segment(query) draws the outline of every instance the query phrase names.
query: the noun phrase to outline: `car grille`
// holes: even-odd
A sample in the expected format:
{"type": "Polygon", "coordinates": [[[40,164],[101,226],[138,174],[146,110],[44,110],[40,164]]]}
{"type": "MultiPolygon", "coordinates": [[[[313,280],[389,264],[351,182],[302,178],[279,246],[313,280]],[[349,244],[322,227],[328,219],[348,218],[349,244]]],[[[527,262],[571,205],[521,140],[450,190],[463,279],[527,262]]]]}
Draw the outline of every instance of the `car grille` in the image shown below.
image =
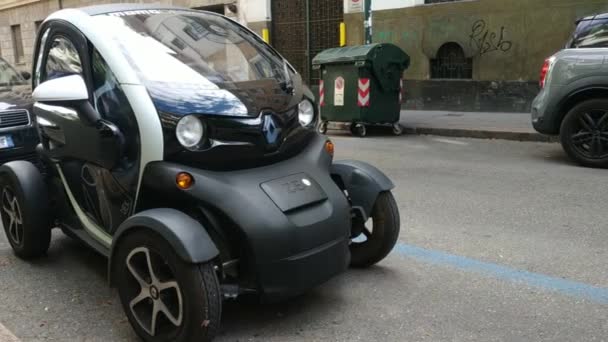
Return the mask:
{"type": "Polygon", "coordinates": [[[27,110],[15,110],[13,111],[6,111],[0,112],[0,128],[8,128],[12,127],[25,126],[30,123],[30,119],[29,114],[27,110]]]}

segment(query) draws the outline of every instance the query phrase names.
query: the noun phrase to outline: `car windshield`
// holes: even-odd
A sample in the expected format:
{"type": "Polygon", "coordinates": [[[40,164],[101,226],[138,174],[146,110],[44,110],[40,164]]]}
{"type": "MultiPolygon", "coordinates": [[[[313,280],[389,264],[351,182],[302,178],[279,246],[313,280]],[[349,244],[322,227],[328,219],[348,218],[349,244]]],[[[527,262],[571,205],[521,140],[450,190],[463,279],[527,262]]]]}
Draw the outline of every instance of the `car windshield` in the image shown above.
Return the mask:
{"type": "Polygon", "coordinates": [[[28,82],[8,63],[4,59],[0,58],[0,86],[24,85],[28,82]]]}
{"type": "Polygon", "coordinates": [[[284,60],[281,56],[245,29],[236,23],[216,14],[181,10],[146,10],[144,11],[116,12],[97,19],[106,21],[115,31],[114,37],[118,40],[123,51],[145,81],[184,84],[195,84],[199,88],[217,89],[229,87],[239,83],[248,83],[265,80],[275,80],[280,83],[289,83],[291,76],[284,60]]]}

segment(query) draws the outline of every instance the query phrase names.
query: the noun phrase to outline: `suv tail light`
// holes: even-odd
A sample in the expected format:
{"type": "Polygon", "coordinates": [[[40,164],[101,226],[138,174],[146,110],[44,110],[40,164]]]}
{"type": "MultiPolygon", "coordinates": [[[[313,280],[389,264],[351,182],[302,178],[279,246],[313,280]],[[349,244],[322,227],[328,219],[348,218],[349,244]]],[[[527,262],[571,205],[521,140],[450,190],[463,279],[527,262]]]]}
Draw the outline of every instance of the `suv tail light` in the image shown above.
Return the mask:
{"type": "Polygon", "coordinates": [[[553,65],[554,60],[555,62],[555,57],[551,56],[553,57],[548,58],[545,60],[540,73],[540,80],[539,84],[541,89],[543,89],[545,85],[547,76],[550,70],[553,65]]]}

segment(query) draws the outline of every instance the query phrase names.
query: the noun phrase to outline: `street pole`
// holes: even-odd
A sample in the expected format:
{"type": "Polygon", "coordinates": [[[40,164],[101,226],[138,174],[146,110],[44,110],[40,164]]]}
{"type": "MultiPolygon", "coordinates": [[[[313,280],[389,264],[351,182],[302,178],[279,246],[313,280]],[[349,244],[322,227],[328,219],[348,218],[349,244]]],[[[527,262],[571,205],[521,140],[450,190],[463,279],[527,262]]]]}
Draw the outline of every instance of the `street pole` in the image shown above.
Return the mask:
{"type": "Polygon", "coordinates": [[[306,14],[306,66],[307,76],[305,81],[310,84],[312,78],[312,74],[311,67],[312,69],[311,44],[311,25],[310,21],[311,19],[310,10],[311,12],[310,0],[305,0],[306,14]]]}
{"type": "Polygon", "coordinates": [[[372,42],[372,36],[373,32],[372,27],[372,0],[364,0],[364,9],[365,19],[364,23],[365,33],[365,44],[371,44],[372,42]]]}

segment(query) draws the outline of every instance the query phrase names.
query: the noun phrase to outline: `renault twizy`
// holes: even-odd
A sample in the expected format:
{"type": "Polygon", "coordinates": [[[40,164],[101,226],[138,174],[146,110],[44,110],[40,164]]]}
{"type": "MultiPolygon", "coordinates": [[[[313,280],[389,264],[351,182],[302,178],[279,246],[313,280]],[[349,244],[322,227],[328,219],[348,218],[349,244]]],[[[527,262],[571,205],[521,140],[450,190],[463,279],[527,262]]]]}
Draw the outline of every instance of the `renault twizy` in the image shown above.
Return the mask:
{"type": "Polygon", "coordinates": [[[312,95],[289,63],[251,31],[231,20],[216,14],[184,9],[120,4],[57,11],[42,24],[37,40],[33,70],[34,108],[41,142],[37,149],[46,166],[43,172],[27,161],[10,162],[0,167],[2,222],[12,248],[19,257],[26,259],[43,256],[49,248],[52,227],[57,227],[107,257],[110,284],[116,287],[126,314],[136,333],[145,341],[210,341],[218,331],[223,300],[250,293],[272,301],[297,295],[346,270],[348,266],[363,267],[377,263],[391,251],[399,235],[399,213],[391,192],[394,184],[375,167],[356,161],[333,161],[334,145],[315,130],[318,118],[312,95]]]}

